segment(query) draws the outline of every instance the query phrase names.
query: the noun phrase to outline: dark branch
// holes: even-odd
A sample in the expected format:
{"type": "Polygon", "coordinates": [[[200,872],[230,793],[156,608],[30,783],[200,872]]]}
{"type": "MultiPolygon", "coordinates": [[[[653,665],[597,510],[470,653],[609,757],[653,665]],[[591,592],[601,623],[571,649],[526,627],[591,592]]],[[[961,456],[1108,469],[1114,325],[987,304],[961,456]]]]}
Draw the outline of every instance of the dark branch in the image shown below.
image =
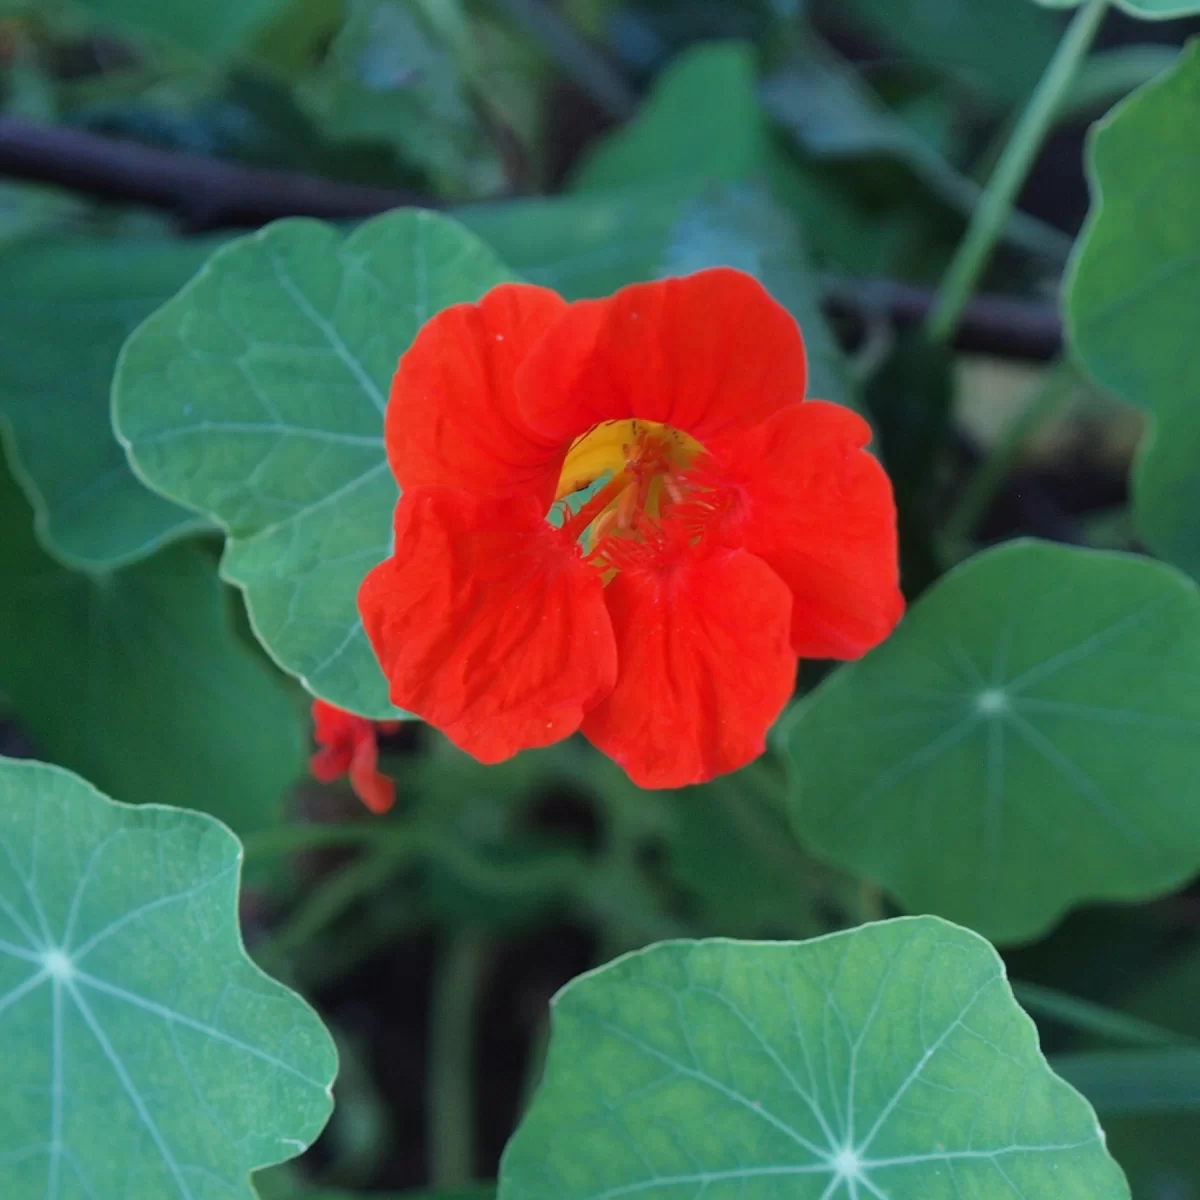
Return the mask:
{"type": "Polygon", "coordinates": [[[69,128],[43,125],[18,118],[0,116],[0,176],[56,185],[96,197],[146,205],[173,211],[194,228],[256,226],[284,216],[302,215],[332,219],[362,217],[406,205],[438,206],[426,197],[410,192],[336,182],[305,175],[240,165],[206,157],[165,150],[69,128]]]}
{"type": "MultiPolygon", "coordinates": [[[[402,206],[440,207],[437,201],[411,192],[343,183],[301,174],[267,170],[143,145],[73,129],[43,125],[11,117],[0,117],[0,175],[60,186],[89,195],[162,208],[180,216],[190,229],[253,227],[284,216],[304,215],[331,219],[364,217],[402,206]]],[[[955,344],[961,349],[1018,359],[1047,360],[1058,354],[1062,339],[1061,324],[1054,304],[983,295],[973,299],[962,319],[955,344]]],[[[874,321],[882,319],[902,328],[919,324],[932,306],[933,290],[894,281],[834,279],[823,283],[824,305],[838,326],[855,337],[874,321]]]]}

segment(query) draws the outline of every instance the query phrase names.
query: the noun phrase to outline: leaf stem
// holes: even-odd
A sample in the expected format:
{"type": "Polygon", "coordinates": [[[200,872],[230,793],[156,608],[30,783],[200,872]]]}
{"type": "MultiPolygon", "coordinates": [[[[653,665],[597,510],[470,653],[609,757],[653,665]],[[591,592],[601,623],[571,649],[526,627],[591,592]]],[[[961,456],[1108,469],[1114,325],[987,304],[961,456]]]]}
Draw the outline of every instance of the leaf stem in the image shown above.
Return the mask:
{"type": "Polygon", "coordinates": [[[928,338],[942,345],[952,339],[964,309],[977,286],[999,236],[1012,213],[1017,196],[1087,52],[1107,10],[1109,0],[1087,0],[1075,14],[1021,116],[972,217],[966,233],[944,277],[926,327],[928,338]]]}
{"type": "Polygon", "coordinates": [[[990,506],[1005,477],[1035,432],[1058,410],[1080,379],[1078,370],[1069,359],[1061,359],[1046,373],[1031,401],[1003,433],[974,474],[946,521],[943,534],[946,545],[953,550],[969,538],[990,506]]]}
{"type": "Polygon", "coordinates": [[[428,1133],[432,1181],[436,1189],[458,1188],[472,1181],[474,1170],[474,1056],[477,1008],[489,961],[486,942],[477,931],[468,930],[449,937],[435,970],[431,1000],[431,1054],[429,1088],[428,1133]]]}

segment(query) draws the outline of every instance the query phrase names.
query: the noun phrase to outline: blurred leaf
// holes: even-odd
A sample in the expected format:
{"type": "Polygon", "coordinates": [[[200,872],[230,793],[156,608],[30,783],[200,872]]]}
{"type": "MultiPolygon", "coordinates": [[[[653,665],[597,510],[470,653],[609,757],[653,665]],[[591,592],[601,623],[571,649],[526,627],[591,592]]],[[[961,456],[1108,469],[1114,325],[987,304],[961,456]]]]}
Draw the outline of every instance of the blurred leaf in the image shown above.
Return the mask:
{"type": "MultiPolygon", "coordinates": [[[[787,65],[764,80],[760,90],[766,109],[777,122],[792,135],[803,150],[816,157],[837,160],[886,158],[903,165],[929,192],[962,217],[968,216],[979,202],[983,187],[957,170],[911,127],[884,106],[847,62],[818,39],[810,37],[797,46],[787,65]]],[[[1064,259],[1071,246],[1067,235],[1018,211],[1009,219],[1003,238],[1014,245],[1052,260],[1064,259]]]]}
{"type": "Polygon", "coordinates": [[[1054,51],[1061,32],[1059,22],[1033,5],[1004,0],[891,0],[844,0],[835,11],[838,20],[850,20],[881,35],[888,48],[902,52],[906,57],[959,77],[977,90],[997,100],[1014,105],[1024,102],[1054,51]]]}
{"type": "Polygon", "coordinates": [[[675,942],[652,946],[572,982],[553,1000],[552,1036],[544,1081],[501,1162],[501,1200],[557,1200],[636,1193],[655,1198],[702,1192],[809,1200],[840,1195],[916,1196],[1054,1196],[1058,1200],[1116,1200],[1130,1195],[1088,1104],[1050,1071],[1038,1048],[1034,1027],[1012,999],[998,955],[981,938],[937,919],[925,917],[886,922],[800,943],[675,942]]]}
{"type": "Polygon", "coordinates": [[[1168,1112],[1200,1112],[1200,1050],[1173,1047],[1153,1050],[1097,1050],[1058,1055],[1052,1060],[1055,1070],[1082,1092],[1102,1116],[1168,1112]]]}
{"type": "Polygon", "coordinates": [[[528,281],[554,288],[569,299],[604,296],[632,282],[654,278],[658,273],[670,235],[694,191],[671,183],[584,193],[470,205],[455,209],[453,215],[494,249],[504,262],[528,281]]]}
{"type": "Polygon", "coordinates": [[[785,814],[754,786],[756,775],[753,767],[673,796],[667,865],[671,878],[692,897],[700,912],[698,926],[716,935],[789,937],[811,936],[823,930],[814,915],[816,893],[825,891],[828,875],[805,854],[789,830],[785,814]]]}
{"type": "Polygon", "coordinates": [[[288,690],[253,649],[241,642],[232,625],[230,604],[210,556],[194,544],[176,545],[139,564],[108,574],[74,573],[47,557],[34,538],[30,508],[0,461],[0,630],[0,687],[41,753],[135,803],[170,803],[211,813],[242,833],[277,823],[286,790],[303,772],[302,722],[288,690]]]}
{"type": "Polygon", "coordinates": [[[700,45],[681,54],[657,77],[654,89],[636,118],[596,145],[573,175],[572,191],[597,191],[656,182],[689,183],[740,182],[763,167],[767,153],[767,127],[755,91],[756,72],[752,47],[735,41],[700,45]]]}
{"type": "Polygon", "coordinates": [[[1200,223],[1200,164],[1190,132],[1200,120],[1200,41],[1185,49],[1174,69],[1134,94],[1095,128],[1088,150],[1094,202],[1066,288],[1065,307],[1070,342],[1094,380],[1156,419],[1140,450],[1133,477],[1135,519],[1140,533],[1156,553],[1200,578],[1200,424],[1195,415],[1195,399],[1200,393],[1200,362],[1195,353],[1195,328],[1187,315],[1200,309],[1200,223]]]}
{"type": "Polygon", "coordinates": [[[0,295],[0,418],[10,426],[20,479],[35,506],[37,533],[45,549],[67,565],[92,569],[111,568],[143,558],[167,542],[207,525],[204,519],[163,499],[136,480],[111,430],[109,390],[120,345],[135,326],[192,276],[219,241],[175,241],[122,237],[107,239],[60,235],[27,240],[0,251],[0,274],[9,284],[0,295]]]}
{"type": "Polygon", "coordinates": [[[193,52],[219,57],[231,54],[247,36],[267,22],[282,6],[285,0],[156,0],[82,0],[103,21],[127,27],[131,32],[166,38],[193,52]]]}
{"type": "Polygon", "coordinates": [[[1200,812],[1190,799],[1200,761],[1200,600],[1193,584],[1169,567],[1133,556],[1021,541],[978,555],[943,578],[913,606],[891,638],[861,661],[841,668],[783,719],[779,732],[795,763],[797,828],[818,852],[883,884],[912,910],[934,911],[968,924],[997,941],[1024,941],[1044,932],[1068,907],[1088,900],[1140,900],[1177,887],[1200,867],[1200,812]]]}
{"type": "Polygon", "coordinates": [[[404,161],[426,174],[437,192],[461,197],[490,194],[504,184],[503,168],[487,133],[465,95],[453,49],[466,38],[466,17],[456,0],[444,0],[436,5],[418,0],[349,0],[346,20],[321,67],[303,82],[298,94],[328,134],[346,139],[380,140],[394,146],[404,161]],[[437,16],[437,26],[427,18],[437,16]]]}
{"type": "MultiPolygon", "coordinates": [[[[1111,1148],[1128,1174],[1138,1200],[1200,1200],[1200,1144],[1195,1137],[1196,1120],[1194,1105],[1187,1112],[1173,1115],[1166,1112],[1108,1117],[1105,1123],[1111,1148]]],[[[1191,947],[1161,968],[1138,979],[1130,991],[1122,997],[1122,1007],[1141,1018],[1160,1023],[1190,1038],[1200,1038],[1200,1012],[1195,1001],[1200,992],[1200,954],[1192,941],[1191,947]]],[[[1158,1072],[1152,1072],[1147,1078],[1152,1081],[1158,1072]]]]}
{"type": "Polygon", "coordinates": [[[121,354],[114,386],[114,422],[139,474],[164,495],[209,514],[229,533],[221,570],[244,591],[255,632],[269,652],[316,695],[340,707],[381,720],[397,714],[357,613],[357,589],[368,570],[388,555],[397,489],[384,455],[382,420],[395,363],[425,321],[447,305],[473,300],[511,275],[483,244],[445,217],[405,209],[366,222],[344,239],[332,226],[302,218],[278,222],[220,249],[202,273],[136,331],[121,354]]]}
{"type": "Polygon", "coordinates": [[[1196,1116],[1194,1112],[1105,1116],[1104,1125],[1108,1146],[1129,1180],[1133,1195],[1139,1200],[1200,1200],[1200,1143],[1196,1138],[1196,1116]]]}
{"type": "Polygon", "coordinates": [[[0,1192],[9,1197],[68,1196],[145,1200],[202,1195],[213,1200],[252,1200],[248,1170],[293,1157],[315,1139],[329,1117],[337,1055],[318,1017],[297,995],[264,975],[245,955],[237,920],[241,847],[229,830],[203,814],[156,806],[138,808],[112,802],[76,775],[42,764],[4,759],[0,761],[0,1051],[6,1084],[0,1095],[0,1192]]]}

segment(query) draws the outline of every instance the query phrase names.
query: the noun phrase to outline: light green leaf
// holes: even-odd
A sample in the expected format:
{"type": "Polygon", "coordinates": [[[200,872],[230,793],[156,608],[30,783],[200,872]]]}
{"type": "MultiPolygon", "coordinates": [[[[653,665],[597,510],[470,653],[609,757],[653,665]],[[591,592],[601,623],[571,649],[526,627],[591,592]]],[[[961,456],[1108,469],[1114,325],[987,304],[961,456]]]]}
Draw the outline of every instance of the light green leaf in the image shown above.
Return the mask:
{"type": "Polygon", "coordinates": [[[1066,288],[1065,305],[1069,337],[1075,352],[1095,381],[1154,417],[1154,427],[1140,449],[1133,481],[1135,522],[1142,536],[1156,553],[1200,578],[1200,424],[1195,415],[1195,398],[1200,392],[1200,361],[1195,354],[1194,323],[1187,316],[1200,308],[1200,164],[1191,133],[1200,121],[1200,42],[1192,42],[1173,69],[1135,94],[1095,127],[1088,148],[1094,202],[1066,288]]]}
{"type": "Polygon", "coordinates": [[[121,354],[114,386],[114,422],[138,474],[164,495],[209,515],[229,532],[222,574],[244,589],[255,633],[282,667],[301,677],[308,690],[337,706],[378,719],[397,715],[357,614],[356,595],[363,576],[389,553],[392,515],[398,493],[383,451],[382,418],[396,362],[423,323],[445,306],[474,299],[512,276],[482,243],[447,218],[407,209],[370,220],[344,239],[333,227],[311,220],[283,220],[223,248],[185,289],[136,331],[121,354]]]}
{"type": "Polygon", "coordinates": [[[173,539],[208,524],[200,517],[163,499],[137,481],[111,431],[109,394],[113,371],[122,342],[137,324],[181,287],[218,243],[213,239],[190,241],[123,237],[108,239],[56,235],[22,241],[0,252],[0,275],[10,284],[0,294],[0,420],[6,419],[12,434],[18,475],[36,510],[38,537],[49,552],[69,566],[107,569],[141,558],[173,539]]]}
{"type": "Polygon", "coordinates": [[[739,42],[717,42],[686,50],[662,72],[648,101],[635,119],[599,143],[588,155],[572,180],[573,191],[594,191],[655,182],[739,182],[764,166],[768,147],[766,122],[755,94],[754,48],[739,42]]]}
{"type": "Polygon", "coordinates": [[[1004,942],[1031,938],[1044,931],[1070,906],[1089,900],[1139,900],[1177,887],[1200,867],[1200,811],[1190,798],[1200,765],[1200,592],[1180,573],[1146,558],[1025,541],[981,553],[946,576],[914,605],[890,639],[864,659],[840,669],[785,718],[778,732],[794,761],[796,827],[817,852],[882,883],[910,910],[938,912],[1004,942]]]}
{"type": "Polygon", "coordinates": [[[279,820],[286,791],[303,772],[304,724],[289,691],[255,650],[238,637],[232,625],[232,596],[220,585],[213,556],[194,544],[176,545],[143,562],[109,574],[74,573],[50,559],[35,542],[30,509],[0,458],[0,674],[0,687],[41,753],[133,802],[171,803],[212,813],[242,833],[269,827],[279,820]]]}
{"type": "Polygon", "coordinates": [[[204,4],[192,0],[83,0],[101,21],[127,27],[131,32],[167,38],[192,51],[210,56],[219,57],[229,54],[251,33],[266,23],[284,4],[285,0],[205,0],[204,4]]]}
{"type": "Polygon", "coordinates": [[[551,1043],[544,1082],[502,1160],[499,1200],[583,1200],[636,1195],[655,1200],[703,1195],[708,1200],[852,1200],[869,1196],[894,1200],[1010,1200],[1015,1195],[1063,1200],[1116,1200],[1130,1195],[1088,1104],[1050,1071],[1039,1050],[1034,1026],[1015,1004],[997,953],[978,936],[934,918],[908,917],[800,943],[674,942],[629,955],[568,985],[554,1001],[551,1043]]]}
{"type": "Polygon", "coordinates": [[[110,1200],[253,1200],[248,1171],[293,1157],[314,1140],[329,1117],[336,1056],[332,1042],[317,1016],[300,998],[262,973],[245,955],[237,922],[241,846],[226,827],[202,814],[158,806],[132,807],[111,801],[78,777],[56,767],[0,759],[0,1061],[4,1061],[4,1086],[0,1091],[0,1193],[8,1197],[110,1200]]]}

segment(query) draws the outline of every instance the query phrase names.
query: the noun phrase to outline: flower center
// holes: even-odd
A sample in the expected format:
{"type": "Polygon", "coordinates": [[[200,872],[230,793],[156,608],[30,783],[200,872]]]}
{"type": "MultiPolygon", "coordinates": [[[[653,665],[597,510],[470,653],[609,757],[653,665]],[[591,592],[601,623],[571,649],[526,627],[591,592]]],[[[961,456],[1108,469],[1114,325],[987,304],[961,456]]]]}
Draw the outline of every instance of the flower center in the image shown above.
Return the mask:
{"type": "Polygon", "coordinates": [[[665,505],[681,501],[684,489],[683,474],[703,451],[702,445],[685,433],[664,424],[636,419],[603,422],[575,441],[567,453],[556,494],[556,508],[565,507],[562,526],[572,537],[583,538],[589,552],[610,533],[633,537],[645,524],[645,518],[659,518],[665,505]]]}

